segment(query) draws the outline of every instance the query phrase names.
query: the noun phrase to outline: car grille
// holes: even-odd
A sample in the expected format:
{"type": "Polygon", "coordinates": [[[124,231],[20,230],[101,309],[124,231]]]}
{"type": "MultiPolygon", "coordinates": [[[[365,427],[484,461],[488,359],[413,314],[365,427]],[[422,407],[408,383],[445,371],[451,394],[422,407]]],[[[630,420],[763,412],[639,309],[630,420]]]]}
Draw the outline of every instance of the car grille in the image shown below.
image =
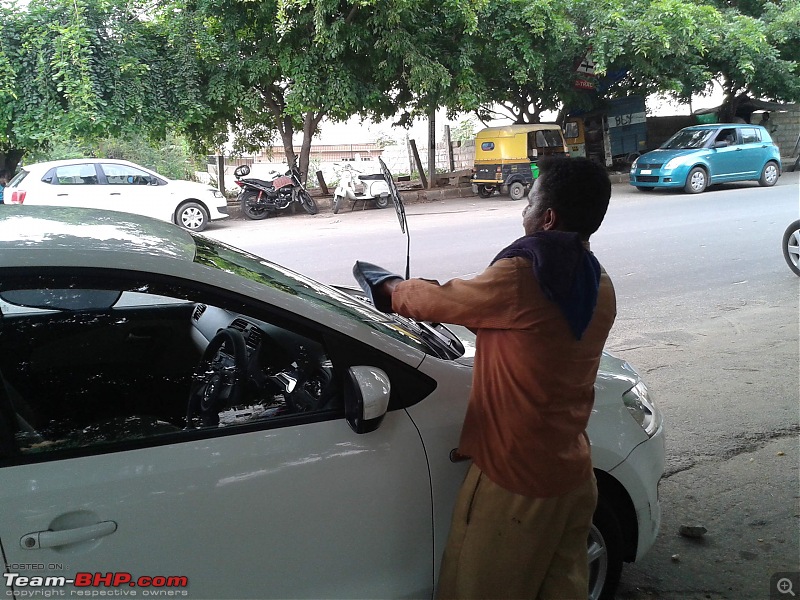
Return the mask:
{"type": "Polygon", "coordinates": [[[641,176],[636,176],[636,180],[637,182],[646,183],[655,183],[659,181],[659,177],[657,176],[645,176],[639,175],[641,176]]]}
{"type": "Polygon", "coordinates": [[[642,169],[660,169],[663,165],[663,163],[643,163],[639,162],[641,163],[637,163],[637,168],[642,169]]]}

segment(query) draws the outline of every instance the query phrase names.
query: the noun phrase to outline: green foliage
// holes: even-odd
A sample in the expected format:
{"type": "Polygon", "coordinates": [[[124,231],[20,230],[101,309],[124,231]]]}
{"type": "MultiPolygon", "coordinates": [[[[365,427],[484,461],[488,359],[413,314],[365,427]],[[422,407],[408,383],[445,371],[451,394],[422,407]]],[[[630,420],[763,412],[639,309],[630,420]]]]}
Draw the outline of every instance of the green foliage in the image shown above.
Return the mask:
{"type": "Polygon", "coordinates": [[[163,142],[154,142],[140,135],[133,134],[124,137],[102,138],[83,143],[67,140],[54,140],[46,150],[37,150],[30,153],[28,162],[36,162],[62,159],[95,157],[127,160],[149,168],[169,178],[176,179],[194,179],[194,172],[198,170],[206,170],[205,159],[192,153],[189,142],[183,137],[169,133],[163,142]]]}
{"type": "Polygon", "coordinates": [[[0,159],[12,169],[25,151],[37,156],[65,153],[120,153],[158,169],[156,156],[147,154],[149,147],[169,155],[171,131],[184,135],[193,149],[219,148],[232,133],[235,152],[251,151],[280,140],[292,161],[297,138],[302,139],[298,166],[306,173],[311,142],[322,118],[343,121],[355,115],[380,120],[399,114],[399,126],[438,107],[446,107],[450,116],[472,110],[482,119],[492,117],[498,104],[514,121],[538,121],[542,112],[569,107],[590,107],[606,97],[663,93],[682,100],[708,89],[715,79],[724,86],[731,112],[744,95],[790,101],[800,100],[800,0],[262,0],[0,0],[0,159]],[[610,75],[596,95],[575,89],[575,66],[590,52],[600,75],[610,75]],[[137,160],[132,146],[114,145],[110,140],[134,140],[145,154],[137,160]]]}
{"type": "Polygon", "coordinates": [[[458,125],[451,130],[451,137],[452,141],[457,141],[461,142],[473,140],[475,139],[476,131],[476,123],[474,119],[470,118],[460,121],[458,125]]]}

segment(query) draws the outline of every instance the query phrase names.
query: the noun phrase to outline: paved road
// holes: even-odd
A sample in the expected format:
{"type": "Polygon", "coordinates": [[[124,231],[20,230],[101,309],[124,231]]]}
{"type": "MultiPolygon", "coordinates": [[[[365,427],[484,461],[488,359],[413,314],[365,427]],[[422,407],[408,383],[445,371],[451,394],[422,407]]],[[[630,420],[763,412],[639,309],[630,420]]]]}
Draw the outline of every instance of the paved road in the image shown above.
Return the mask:
{"type": "MultiPolygon", "coordinates": [[[[788,173],[774,188],[766,189],[753,184],[729,185],[694,197],[678,193],[640,193],[626,185],[615,185],[606,221],[591,243],[594,251],[613,278],[618,293],[618,317],[607,348],[633,363],[647,380],[668,420],[668,473],[660,488],[665,521],[656,547],[640,563],[626,567],[618,597],[627,599],[720,598],[735,599],[770,598],[770,576],[777,571],[800,571],[800,460],[797,441],[800,430],[800,359],[798,313],[799,281],[784,264],[779,245],[784,228],[800,214],[798,173],[788,173]],[[682,538],[677,531],[682,524],[704,525],[709,531],[700,541],[682,538]]],[[[233,221],[212,227],[208,234],[328,282],[351,283],[350,270],[355,259],[369,260],[402,274],[405,267],[406,241],[392,212],[388,209],[275,218],[264,222],[233,221]]],[[[521,204],[497,197],[441,201],[407,206],[411,235],[411,274],[441,279],[478,273],[507,242],[521,235],[521,204]]]]}

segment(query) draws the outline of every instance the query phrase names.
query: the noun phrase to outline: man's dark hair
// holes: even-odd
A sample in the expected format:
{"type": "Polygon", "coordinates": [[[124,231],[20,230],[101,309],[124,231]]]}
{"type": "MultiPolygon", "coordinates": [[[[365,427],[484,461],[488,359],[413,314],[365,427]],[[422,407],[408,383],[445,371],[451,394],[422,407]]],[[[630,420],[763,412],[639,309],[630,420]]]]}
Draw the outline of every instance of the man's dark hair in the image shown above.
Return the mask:
{"type": "Polygon", "coordinates": [[[611,183],[606,169],[597,163],[585,158],[568,158],[544,157],[538,163],[540,174],[538,193],[542,208],[550,208],[554,210],[560,222],[559,229],[578,233],[586,241],[600,226],[608,208],[611,192],[611,183]]]}

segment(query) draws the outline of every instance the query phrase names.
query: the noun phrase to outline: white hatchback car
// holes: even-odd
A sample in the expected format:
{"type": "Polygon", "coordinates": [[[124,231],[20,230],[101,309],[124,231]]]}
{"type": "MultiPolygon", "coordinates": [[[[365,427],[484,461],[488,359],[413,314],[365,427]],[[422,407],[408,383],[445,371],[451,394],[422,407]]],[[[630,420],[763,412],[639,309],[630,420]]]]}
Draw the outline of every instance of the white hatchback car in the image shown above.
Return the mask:
{"type": "MultiPolygon", "coordinates": [[[[41,595],[52,589],[85,594],[166,593],[202,598],[432,598],[455,497],[467,467],[456,451],[471,383],[472,334],[379,312],[357,296],[322,284],[232,247],[151,219],[78,209],[8,206],[0,214],[0,543],[6,566],[0,585],[6,596],[41,595]]],[[[624,561],[637,560],[654,544],[661,522],[657,488],[665,468],[663,422],[638,374],[626,362],[605,354],[596,383],[596,401],[589,428],[600,498],[588,543],[592,598],[612,597],[624,561]]]]}
{"type": "Polygon", "coordinates": [[[9,182],[5,191],[5,204],[41,205],[90,208],[119,211],[147,216],[174,223],[193,231],[203,231],[210,221],[229,217],[227,201],[221,192],[207,185],[183,180],[171,180],[153,171],[127,161],[108,159],[75,159],[37,163],[24,166],[9,182]]]}

